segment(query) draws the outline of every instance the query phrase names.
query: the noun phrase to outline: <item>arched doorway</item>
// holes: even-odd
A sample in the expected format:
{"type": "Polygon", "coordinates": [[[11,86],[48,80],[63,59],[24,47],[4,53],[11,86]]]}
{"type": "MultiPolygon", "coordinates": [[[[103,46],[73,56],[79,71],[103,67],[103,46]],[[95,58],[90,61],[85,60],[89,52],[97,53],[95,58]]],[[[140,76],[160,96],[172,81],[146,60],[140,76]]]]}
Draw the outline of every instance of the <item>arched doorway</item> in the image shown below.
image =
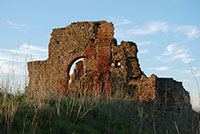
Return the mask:
{"type": "Polygon", "coordinates": [[[74,61],[72,61],[73,63],[69,69],[69,70],[70,79],[68,80],[69,82],[68,81],[69,85],[72,81],[73,83],[73,80],[80,80],[80,77],[84,74],[84,70],[83,65],[84,67],[83,63],[84,64],[83,62],[84,58],[79,58],[74,61]]]}
{"type": "Polygon", "coordinates": [[[80,79],[81,75],[83,75],[83,73],[81,70],[82,73],[80,74],[77,73],[81,73],[79,72],[80,70],[75,71],[74,69],[76,69],[76,65],[78,62],[79,64],[81,60],[82,61],[82,65],[81,66],[83,70],[83,62],[84,58],[87,58],[84,56],[79,56],[74,58],[70,61],[70,62],[67,67],[67,72],[66,70],[67,74],[66,77],[67,75],[67,84],[65,88],[68,89],[69,84],[73,81],[71,80],[75,80],[77,76],[77,74],[78,74],[80,79]]]}
{"type": "Polygon", "coordinates": [[[95,49],[90,47],[90,48],[87,49],[78,53],[75,53],[72,57],[68,58],[65,59],[67,60],[65,72],[65,77],[61,82],[60,89],[59,93],[61,94],[65,94],[68,89],[69,85],[70,81],[71,83],[70,78],[72,81],[70,74],[70,72],[73,68],[74,62],[75,64],[78,63],[82,58],[83,60],[86,59],[91,60],[95,65],[96,63],[95,57],[96,53],[95,49]]]}

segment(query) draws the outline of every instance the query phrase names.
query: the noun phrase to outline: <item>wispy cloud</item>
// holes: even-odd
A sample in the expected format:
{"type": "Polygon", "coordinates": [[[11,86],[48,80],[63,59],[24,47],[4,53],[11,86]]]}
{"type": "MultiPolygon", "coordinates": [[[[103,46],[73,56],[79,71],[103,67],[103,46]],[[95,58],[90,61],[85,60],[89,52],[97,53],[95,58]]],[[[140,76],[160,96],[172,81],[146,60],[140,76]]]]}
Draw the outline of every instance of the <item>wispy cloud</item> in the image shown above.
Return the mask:
{"type": "Polygon", "coordinates": [[[162,58],[162,56],[155,56],[155,61],[160,61],[162,58]]]}
{"type": "Polygon", "coordinates": [[[177,47],[177,45],[175,44],[171,44],[167,46],[165,51],[163,52],[162,56],[159,56],[155,57],[157,61],[161,61],[160,60],[167,62],[173,61],[179,59],[184,63],[189,63],[193,61],[194,60],[191,56],[191,55],[188,54],[188,49],[185,49],[177,47]]]}
{"type": "Polygon", "coordinates": [[[200,71],[199,71],[195,73],[195,76],[199,78],[200,76],[200,71]]]}
{"type": "Polygon", "coordinates": [[[159,67],[151,68],[147,68],[148,70],[157,71],[165,71],[170,69],[167,67],[162,66],[164,67],[159,67]]]}
{"type": "Polygon", "coordinates": [[[131,23],[131,21],[125,18],[118,18],[110,17],[106,17],[107,19],[113,22],[115,26],[126,25],[131,23]]]}
{"type": "Polygon", "coordinates": [[[154,43],[151,41],[145,41],[143,42],[137,42],[137,45],[140,46],[149,45],[154,43]]]}
{"type": "Polygon", "coordinates": [[[26,73],[24,72],[28,70],[26,70],[25,71],[22,65],[21,66],[19,65],[7,63],[5,62],[4,64],[0,66],[0,68],[3,74],[7,74],[11,75],[11,73],[15,74],[16,75],[22,75],[26,73]]]}
{"type": "Polygon", "coordinates": [[[37,51],[46,53],[49,51],[45,48],[39,47],[31,45],[25,43],[19,48],[22,50],[27,49],[33,51],[37,51]]]}
{"type": "Polygon", "coordinates": [[[8,24],[13,28],[19,30],[21,30],[26,27],[26,24],[18,24],[14,22],[8,20],[7,23],[8,24]]]}
{"type": "Polygon", "coordinates": [[[147,54],[149,52],[146,48],[145,50],[141,50],[140,49],[139,54],[147,54]]]}
{"type": "MultiPolygon", "coordinates": [[[[169,35],[175,36],[183,34],[187,36],[187,39],[194,39],[200,37],[200,29],[198,26],[192,25],[169,25],[168,23],[161,21],[153,21],[144,25],[146,24],[141,25],[139,28],[135,28],[133,27],[128,29],[124,29],[119,27],[115,29],[115,34],[117,38],[128,40],[132,40],[133,38],[133,36],[138,36],[151,35],[155,34],[159,32],[163,32],[163,33],[167,32],[171,34],[169,35]]],[[[114,22],[115,25],[124,25],[129,24],[132,22],[126,19],[115,19],[111,18],[110,20],[114,22]]],[[[139,44],[143,45],[148,44],[151,42],[142,42],[139,44]]]]}
{"type": "Polygon", "coordinates": [[[32,60],[41,60],[47,58],[47,49],[45,48],[40,47],[27,44],[28,43],[23,43],[25,44],[21,44],[19,48],[15,49],[0,49],[0,72],[7,73],[11,71],[9,70],[15,70],[17,74],[18,72],[19,74],[20,67],[18,66],[22,66],[24,67],[26,63],[25,62],[32,60]]]}
{"type": "MultiPolygon", "coordinates": [[[[162,32],[167,32],[169,29],[168,25],[166,24],[168,23],[162,22],[154,21],[150,23],[149,23],[146,25],[142,25],[142,27],[140,28],[131,28],[127,29],[129,30],[118,27],[116,27],[115,32],[115,37],[119,39],[128,40],[132,40],[133,38],[133,36],[138,36],[151,35],[161,31],[162,32]]],[[[153,42],[140,42],[140,45],[146,45],[153,42]]],[[[125,24],[130,24],[126,22],[127,23],[122,23],[125,24]]]]}
{"type": "Polygon", "coordinates": [[[187,69],[175,69],[171,71],[174,71],[176,73],[190,75],[191,74],[191,70],[187,69]]]}
{"type": "Polygon", "coordinates": [[[187,35],[187,38],[190,39],[196,38],[200,37],[200,31],[196,26],[188,25],[182,25],[184,26],[179,26],[174,30],[177,32],[182,32],[187,35]]]}
{"type": "Polygon", "coordinates": [[[127,32],[129,32],[134,35],[146,35],[153,34],[159,31],[165,32],[168,31],[168,25],[166,23],[162,22],[153,22],[149,24],[147,24],[144,28],[138,29],[132,29],[127,32]]]}
{"type": "Polygon", "coordinates": [[[31,55],[31,58],[35,60],[42,59],[45,57],[46,57],[48,50],[45,48],[40,47],[27,44],[28,43],[23,43],[25,44],[20,45],[20,47],[16,49],[0,49],[0,60],[10,61],[17,62],[24,62],[24,58],[31,55]]]}
{"type": "Polygon", "coordinates": [[[189,79],[184,79],[179,81],[187,82],[191,82],[191,80],[189,79]]]}
{"type": "Polygon", "coordinates": [[[13,62],[23,62],[22,58],[20,57],[15,57],[14,55],[5,53],[0,53],[0,61],[4,61],[13,62]]]}

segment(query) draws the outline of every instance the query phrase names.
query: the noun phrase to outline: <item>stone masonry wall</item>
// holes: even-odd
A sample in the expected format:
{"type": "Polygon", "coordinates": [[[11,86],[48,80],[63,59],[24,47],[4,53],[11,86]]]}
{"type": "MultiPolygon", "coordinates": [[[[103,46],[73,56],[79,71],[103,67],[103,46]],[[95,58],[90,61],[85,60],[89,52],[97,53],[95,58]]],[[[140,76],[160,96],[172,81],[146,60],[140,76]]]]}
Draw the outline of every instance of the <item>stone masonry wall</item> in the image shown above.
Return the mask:
{"type": "Polygon", "coordinates": [[[163,108],[172,109],[180,110],[183,109],[191,109],[191,106],[189,102],[190,102],[190,98],[189,93],[185,90],[183,90],[182,82],[178,82],[174,80],[171,78],[157,78],[157,96],[157,100],[159,107],[163,108]]]}
{"type": "Polygon", "coordinates": [[[177,107],[181,105],[178,101],[183,101],[189,105],[189,93],[183,88],[181,84],[171,79],[159,78],[155,75],[147,77],[141,70],[137,56],[138,49],[135,43],[126,41],[122,41],[120,45],[117,45],[117,40],[113,37],[114,33],[114,29],[113,24],[105,21],[98,21],[96,22],[81,22],[73,23],[63,28],[53,29],[49,45],[48,59],[44,61],[36,61],[28,63],[29,79],[29,84],[26,90],[27,93],[43,91],[48,92],[53,91],[61,95],[68,95],[72,93],[74,94],[94,96],[115,96],[127,98],[133,98],[142,101],[151,101],[153,100],[160,106],[167,102],[168,105],[177,107]],[[72,64],[79,59],[84,59],[76,63],[76,66],[72,75],[69,74],[72,64]],[[168,99],[164,99],[165,94],[168,99]]]}

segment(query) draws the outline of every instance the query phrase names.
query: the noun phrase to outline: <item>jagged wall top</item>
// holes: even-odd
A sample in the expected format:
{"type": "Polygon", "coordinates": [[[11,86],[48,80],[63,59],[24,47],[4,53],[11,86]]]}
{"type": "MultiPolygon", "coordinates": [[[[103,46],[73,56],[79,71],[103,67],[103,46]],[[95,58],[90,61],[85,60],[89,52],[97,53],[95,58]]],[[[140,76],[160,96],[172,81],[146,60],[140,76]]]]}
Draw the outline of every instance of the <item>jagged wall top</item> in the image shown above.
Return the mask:
{"type": "Polygon", "coordinates": [[[59,55],[58,53],[63,53],[63,51],[70,51],[65,49],[69,48],[73,47],[73,45],[79,45],[80,48],[78,49],[85,49],[86,45],[88,47],[93,45],[93,41],[94,42],[96,38],[109,39],[113,39],[114,32],[114,28],[112,23],[108,23],[105,21],[99,21],[95,22],[79,22],[73,23],[69,25],[64,28],[59,28],[53,29],[53,32],[51,33],[51,37],[49,45],[49,58],[59,55]],[[58,47],[59,44],[63,44],[59,46],[58,47]],[[68,46],[67,48],[63,46],[68,46]],[[58,51],[54,50],[57,49],[58,51]],[[68,41],[71,40],[71,42],[68,41]]]}

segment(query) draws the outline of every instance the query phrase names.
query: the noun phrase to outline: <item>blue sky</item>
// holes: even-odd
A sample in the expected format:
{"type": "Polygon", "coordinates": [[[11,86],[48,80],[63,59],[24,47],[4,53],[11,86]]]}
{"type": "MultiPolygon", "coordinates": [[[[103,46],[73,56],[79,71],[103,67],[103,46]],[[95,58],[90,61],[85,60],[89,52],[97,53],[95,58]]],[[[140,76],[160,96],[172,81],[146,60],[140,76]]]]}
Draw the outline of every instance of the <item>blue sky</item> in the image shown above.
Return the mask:
{"type": "Polygon", "coordinates": [[[30,60],[43,60],[47,58],[47,50],[51,32],[53,28],[57,28],[64,27],[72,22],[81,21],[90,21],[105,20],[109,22],[113,22],[115,26],[115,38],[117,38],[119,45],[121,40],[127,40],[135,42],[138,44],[139,53],[138,55],[140,64],[142,69],[148,76],[153,73],[160,77],[172,77],[175,79],[184,83],[184,87],[190,92],[194,104],[197,105],[199,95],[196,82],[191,70],[192,69],[198,81],[200,77],[200,21],[199,12],[200,0],[153,0],[103,0],[99,1],[95,0],[74,1],[60,0],[52,1],[54,0],[20,0],[16,1],[6,0],[1,0],[0,5],[0,75],[10,73],[10,67],[12,67],[18,75],[23,71],[25,61],[30,60]]]}

